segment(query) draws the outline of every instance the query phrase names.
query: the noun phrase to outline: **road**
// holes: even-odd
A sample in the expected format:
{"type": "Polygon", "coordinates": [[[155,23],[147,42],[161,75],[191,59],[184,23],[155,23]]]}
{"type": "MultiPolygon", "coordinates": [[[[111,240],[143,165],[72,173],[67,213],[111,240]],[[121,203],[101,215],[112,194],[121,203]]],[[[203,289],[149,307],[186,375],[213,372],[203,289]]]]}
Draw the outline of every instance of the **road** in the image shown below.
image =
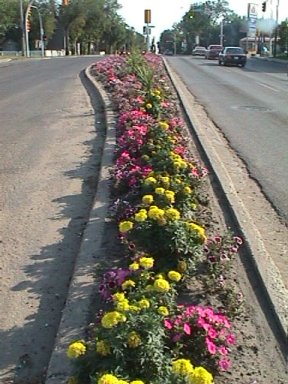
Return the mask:
{"type": "Polygon", "coordinates": [[[103,111],[96,103],[93,109],[86,88],[86,83],[81,71],[97,59],[90,57],[84,58],[58,58],[47,60],[14,61],[0,64],[0,267],[0,384],[25,382],[41,383],[53,346],[75,261],[81,241],[81,235],[89,214],[94,195],[101,155],[102,138],[104,134],[103,111]]]}
{"type": "Polygon", "coordinates": [[[166,58],[170,65],[180,76],[191,92],[206,110],[209,116],[225,135],[232,147],[239,155],[246,164],[252,178],[258,181],[264,193],[280,215],[287,222],[288,220],[288,153],[287,149],[288,139],[288,84],[287,69],[285,65],[254,58],[249,59],[247,65],[244,69],[235,67],[219,67],[217,61],[209,60],[200,57],[176,56],[166,58]]]}

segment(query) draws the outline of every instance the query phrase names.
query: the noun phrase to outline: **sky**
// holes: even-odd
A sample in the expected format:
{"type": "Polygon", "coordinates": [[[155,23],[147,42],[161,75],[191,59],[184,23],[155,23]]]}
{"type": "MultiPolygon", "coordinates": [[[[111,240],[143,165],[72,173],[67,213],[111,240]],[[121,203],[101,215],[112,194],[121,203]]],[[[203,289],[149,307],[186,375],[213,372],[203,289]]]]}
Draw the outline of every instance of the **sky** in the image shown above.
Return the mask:
{"type": "MultiPolygon", "coordinates": [[[[151,9],[151,25],[156,27],[152,28],[151,37],[155,37],[155,40],[158,41],[161,33],[166,29],[171,29],[174,23],[179,22],[184,14],[189,10],[191,4],[202,2],[198,0],[118,0],[118,3],[123,6],[119,13],[124,19],[127,24],[138,32],[143,34],[144,18],[144,9],[151,9]]],[[[276,19],[276,7],[277,1],[279,1],[278,14],[278,20],[280,21],[288,18],[288,0],[267,0],[267,10],[265,13],[265,18],[270,17],[276,19]]],[[[229,8],[235,11],[239,16],[247,16],[247,6],[248,2],[259,4],[259,8],[260,18],[262,15],[261,6],[262,0],[254,0],[249,1],[243,0],[229,0],[229,8]]]]}

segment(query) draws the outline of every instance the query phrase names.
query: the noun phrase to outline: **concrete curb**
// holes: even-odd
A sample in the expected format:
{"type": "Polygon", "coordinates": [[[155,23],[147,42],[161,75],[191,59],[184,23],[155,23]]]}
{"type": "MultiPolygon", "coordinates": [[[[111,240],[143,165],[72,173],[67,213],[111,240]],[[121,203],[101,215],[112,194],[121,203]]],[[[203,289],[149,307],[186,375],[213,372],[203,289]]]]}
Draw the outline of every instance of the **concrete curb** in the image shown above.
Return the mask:
{"type": "Polygon", "coordinates": [[[279,339],[287,343],[288,327],[288,291],[283,281],[279,270],[265,246],[265,242],[252,216],[239,195],[237,188],[227,168],[228,162],[231,162],[231,153],[223,145],[223,139],[211,121],[210,125],[205,126],[199,121],[194,109],[193,100],[191,104],[191,97],[193,97],[185,85],[164,59],[165,66],[187,116],[190,121],[194,131],[215,175],[232,214],[238,227],[242,232],[245,239],[245,242],[250,254],[251,267],[254,268],[254,272],[258,279],[267,302],[270,306],[280,334],[279,339]]]}
{"type": "Polygon", "coordinates": [[[109,170],[112,164],[113,156],[115,145],[115,129],[116,117],[113,111],[112,105],[101,85],[90,74],[91,66],[85,70],[85,75],[96,89],[98,90],[105,106],[106,130],[107,128],[96,194],[90,216],[83,235],[80,250],[74,268],[74,272],[69,289],[66,303],[62,315],[61,321],[59,326],[53,351],[49,362],[45,384],[63,384],[67,382],[68,377],[72,375],[73,367],[66,355],[68,345],[74,340],[84,339],[89,311],[92,300],[95,295],[95,276],[93,276],[97,263],[104,257],[104,251],[101,246],[106,217],[107,217],[109,189],[109,170]]]}

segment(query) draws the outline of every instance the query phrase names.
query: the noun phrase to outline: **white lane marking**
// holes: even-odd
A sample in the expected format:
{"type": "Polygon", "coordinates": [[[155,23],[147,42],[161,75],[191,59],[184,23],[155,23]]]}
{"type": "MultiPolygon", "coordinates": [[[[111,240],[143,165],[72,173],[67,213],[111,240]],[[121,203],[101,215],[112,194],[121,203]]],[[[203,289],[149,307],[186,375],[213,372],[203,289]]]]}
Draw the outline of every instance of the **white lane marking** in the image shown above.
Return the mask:
{"type": "Polygon", "coordinates": [[[259,85],[267,88],[275,92],[279,92],[280,91],[263,83],[259,82],[256,83],[259,84],[259,85]]]}

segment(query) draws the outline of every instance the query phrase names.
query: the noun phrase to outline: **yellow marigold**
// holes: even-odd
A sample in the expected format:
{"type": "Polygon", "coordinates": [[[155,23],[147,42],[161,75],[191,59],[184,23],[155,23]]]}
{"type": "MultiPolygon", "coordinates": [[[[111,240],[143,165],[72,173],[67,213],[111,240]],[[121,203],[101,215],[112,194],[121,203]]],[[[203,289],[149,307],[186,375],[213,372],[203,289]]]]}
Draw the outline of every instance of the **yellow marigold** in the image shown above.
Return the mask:
{"type": "Polygon", "coordinates": [[[150,303],[149,300],[145,299],[141,299],[139,302],[139,305],[141,309],[146,309],[150,307],[150,303]]]}
{"type": "Polygon", "coordinates": [[[159,273],[155,275],[155,278],[158,279],[166,279],[166,277],[165,273],[159,273]]]}
{"type": "Polygon", "coordinates": [[[147,215],[147,211],[144,209],[142,209],[136,213],[134,217],[134,218],[136,222],[142,222],[146,220],[148,216],[147,215]]]}
{"type": "Polygon", "coordinates": [[[128,279],[129,280],[124,281],[121,286],[122,286],[123,291],[124,290],[126,289],[135,287],[136,283],[132,280],[128,279]]]}
{"type": "Polygon", "coordinates": [[[151,206],[148,212],[148,217],[151,219],[156,220],[163,219],[164,217],[165,212],[164,210],[159,208],[155,206],[151,206]]]}
{"type": "Polygon", "coordinates": [[[167,130],[169,128],[169,124],[165,121],[160,121],[159,123],[159,127],[164,130],[167,130]]]}
{"type": "Polygon", "coordinates": [[[157,180],[152,176],[147,177],[144,181],[144,184],[149,185],[155,185],[157,184],[157,180]]]}
{"type": "Polygon", "coordinates": [[[135,381],[131,381],[130,384],[144,384],[144,382],[140,380],[133,380],[135,381]]]}
{"type": "Polygon", "coordinates": [[[158,278],[160,279],[156,279],[153,285],[155,290],[162,293],[168,292],[170,289],[170,285],[168,281],[164,279],[158,278]]]}
{"type": "Polygon", "coordinates": [[[129,311],[132,312],[140,312],[141,308],[135,305],[130,305],[129,307],[129,311]]]}
{"type": "Polygon", "coordinates": [[[137,333],[133,331],[134,332],[131,332],[128,336],[128,346],[131,348],[137,348],[141,343],[141,339],[138,333],[137,333]]]}
{"type": "Polygon", "coordinates": [[[154,92],[156,95],[161,95],[161,90],[157,89],[155,89],[154,92]]]}
{"type": "Polygon", "coordinates": [[[117,311],[113,311],[105,313],[101,320],[101,324],[103,327],[108,329],[113,328],[113,327],[118,325],[118,323],[123,321],[123,316],[117,311]]]}
{"type": "Polygon", "coordinates": [[[165,189],[161,187],[157,187],[155,190],[155,193],[160,195],[164,195],[165,191],[165,189]]]}
{"type": "Polygon", "coordinates": [[[190,361],[191,360],[185,359],[179,359],[172,362],[172,369],[173,373],[183,376],[187,376],[189,373],[193,372],[193,366],[190,361]]]}
{"type": "Polygon", "coordinates": [[[112,297],[114,301],[118,302],[122,301],[126,299],[125,296],[126,295],[122,292],[118,292],[114,294],[113,295],[112,297]]]}
{"type": "Polygon", "coordinates": [[[67,350],[67,354],[68,358],[73,359],[85,354],[86,352],[86,348],[85,344],[81,341],[75,341],[70,344],[67,350]]]}
{"type": "Polygon", "coordinates": [[[198,232],[199,236],[203,239],[206,239],[205,229],[199,225],[198,225],[194,223],[187,223],[188,227],[194,231],[198,232]]]}
{"type": "Polygon", "coordinates": [[[133,262],[133,263],[129,265],[129,268],[131,271],[135,271],[139,269],[140,267],[139,263],[135,262],[133,262]]]}
{"type": "Polygon", "coordinates": [[[187,378],[188,380],[188,384],[213,384],[213,377],[211,373],[207,371],[204,367],[200,366],[201,367],[197,367],[190,373],[189,373],[187,378]]]}
{"type": "Polygon", "coordinates": [[[169,209],[165,210],[165,215],[168,219],[173,220],[179,220],[180,218],[180,213],[177,209],[173,208],[167,208],[169,209]]]}
{"type": "Polygon", "coordinates": [[[168,308],[164,306],[160,306],[158,309],[158,313],[159,313],[164,316],[168,316],[169,314],[169,312],[168,308]]]}
{"type": "Polygon", "coordinates": [[[107,341],[101,340],[96,343],[96,352],[100,354],[102,356],[109,356],[107,355],[111,354],[111,350],[110,346],[107,341]]]}
{"type": "Polygon", "coordinates": [[[165,196],[169,203],[174,203],[175,201],[175,193],[172,191],[166,190],[165,192],[165,196]]]}
{"type": "Polygon", "coordinates": [[[185,186],[183,190],[183,192],[186,196],[187,195],[191,194],[192,190],[189,186],[185,186]]]}
{"type": "Polygon", "coordinates": [[[98,384],[119,384],[119,381],[117,377],[111,374],[104,374],[104,375],[100,377],[97,383],[98,384]]]}
{"type": "Polygon", "coordinates": [[[159,179],[160,182],[162,183],[166,186],[170,184],[170,178],[167,176],[160,176],[159,179]]]}
{"type": "Polygon", "coordinates": [[[121,233],[125,233],[129,231],[133,228],[134,225],[133,222],[129,221],[123,221],[121,222],[120,222],[119,226],[119,230],[121,233]]]}
{"type": "Polygon", "coordinates": [[[151,257],[146,257],[144,256],[140,258],[138,262],[139,262],[140,266],[145,269],[151,269],[154,265],[154,259],[151,257]]]}
{"type": "Polygon", "coordinates": [[[130,308],[129,301],[126,299],[123,300],[117,303],[116,308],[119,311],[128,311],[130,308]]]}
{"type": "Polygon", "coordinates": [[[150,103],[146,103],[146,109],[152,109],[153,105],[150,103]]]}
{"type": "Polygon", "coordinates": [[[182,277],[180,273],[176,271],[172,271],[174,270],[168,272],[168,278],[172,281],[178,282],[180,281],[182,277]]]}
{"type": "Polygon", "coordinates": [[[143,204],[148,205],[150,205],[154,200],[154,199],[153,195],[144,195],[142,198],[142,200],[143,204]]]}

